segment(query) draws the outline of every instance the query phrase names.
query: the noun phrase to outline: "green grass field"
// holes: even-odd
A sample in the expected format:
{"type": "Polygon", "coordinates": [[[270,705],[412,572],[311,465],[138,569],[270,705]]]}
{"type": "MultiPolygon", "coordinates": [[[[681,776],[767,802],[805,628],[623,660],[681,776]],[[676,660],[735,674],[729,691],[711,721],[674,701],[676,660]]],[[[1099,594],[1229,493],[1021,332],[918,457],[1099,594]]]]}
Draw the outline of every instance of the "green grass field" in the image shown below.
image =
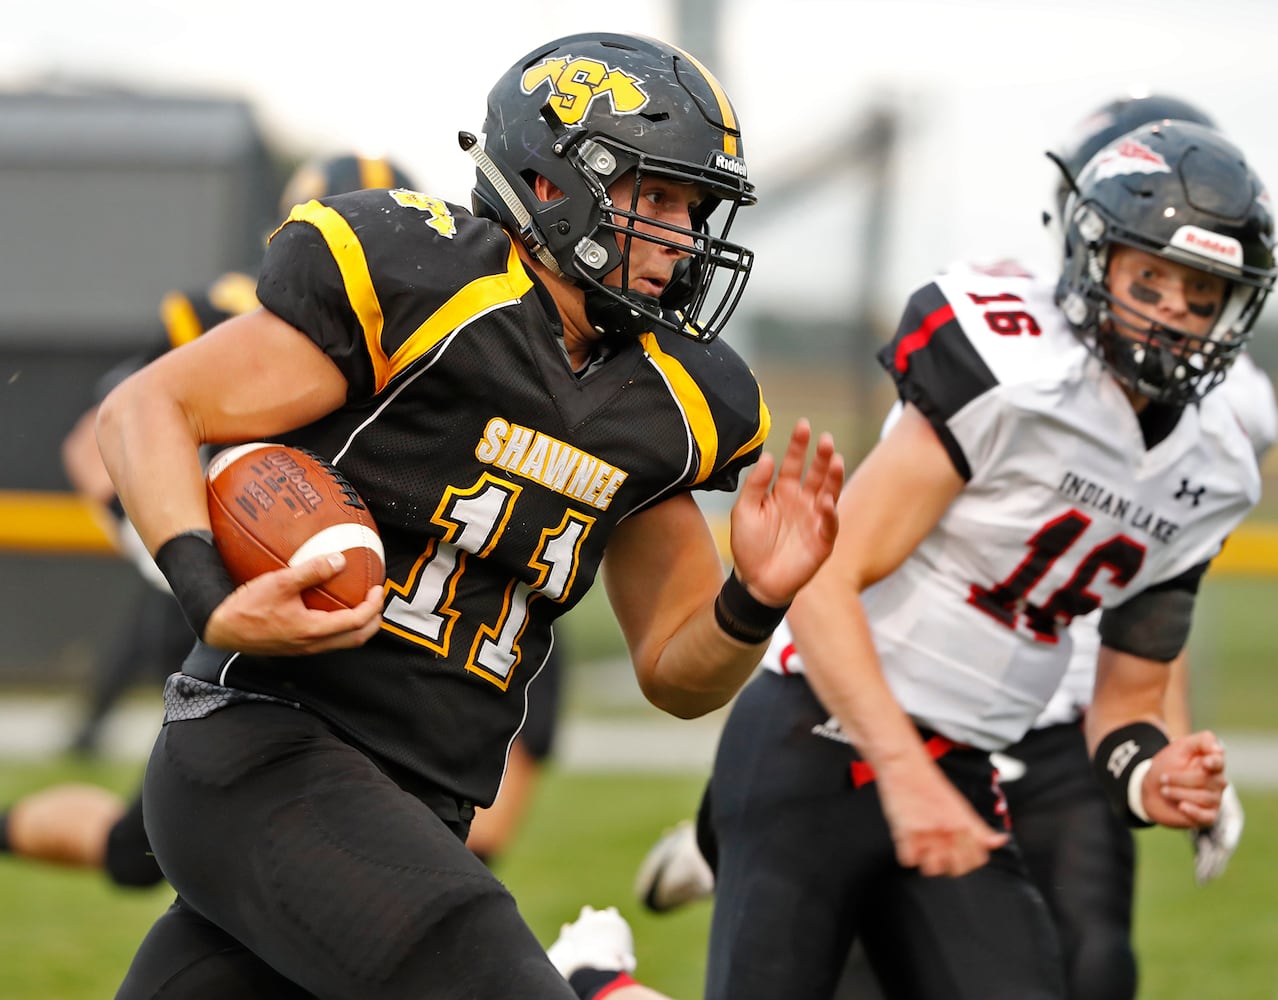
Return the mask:
{"type": "MultiPolygon", "coordinates": [[[[701,903],[669,916],[648,915],[630,896],[634,867],[661,828],[692,812],[701,788],[698,776],[551,774],[546,780],[517,846],[498,869],[542,941],[551,942],[560,923],[574,918],[581,904],[617,905],[635,928],[642,978],[681,1000],[699,997],[710,906],[701,903]]],[[[1142,965],[1142,1000],[1275,1000],[1278,990],[1278,837],[1278,794],[1243,793],[1249,831],[1227,874],[1218,882],[1200,889],[1193,882],[1189,848],[1182,834],[1161,830],[1142,831],[1137,936],[1142,965]]],[[[111,888],[100,875],[34,867],[8,859],[0,860],[0,996],[7,1000],[96,1000],[111,996],[138,940],[170,899],[166,887],[139,893],[111,888]]],[[[0,766],[0,794],[5,798],[53,780],[88,777],[126,790],[137,772],[131,766],[96,767],[69,764],[34,767],[0,766]]]]}
{"type": "MultiPolygon", "coordinates": [[[[552,771],[546,776],[517,844],[498,869],[539,937],[549,944],[561,923],[573,919],[582,904],[617,905],[635,928],[642,979],[682,1000],[699,998],[710,907],[704,903],[661,918],[644,912],[630,894],[635,867],[661,830],[695,811],[703,775],[578,774],[552,771]]],[[[1200,889],[1193,881],[1190,849],[1183,834],[1160,829],[1140,832],[1137,940],[1142,970],[1141,1000],[1278,1000],[1278,793],[1242,788],[1248,826],[1240,849],[1223,880],[1200,889]]],[[[0,856],[0,1000],[98,1000],[112,995],[139,939],[171,897],[166,888],[140,893],[114,889],[98,874],[37,868],[0,856]]],[[[1278,633],[1270,625],[1273,582],[1220,578],[1205,587],[1193,658],[1198,720],[1227,732],[1277,732],[1278,678],[1274,670],[1278,633]]],[[[67,759],[40,764],[0,763],[0,804],[52,782],[71,779],[101,782],[128,794],[139,775],[139,764],[92,764],[67,759]]],[[[607,613],[594,594],[565,631],[574,661],[617,654],[615,635],[597,624],[607,613]]],[[[570,713],[634,715],[635,692],[606,689],[573,671],[567,692],[570,713]]]]}

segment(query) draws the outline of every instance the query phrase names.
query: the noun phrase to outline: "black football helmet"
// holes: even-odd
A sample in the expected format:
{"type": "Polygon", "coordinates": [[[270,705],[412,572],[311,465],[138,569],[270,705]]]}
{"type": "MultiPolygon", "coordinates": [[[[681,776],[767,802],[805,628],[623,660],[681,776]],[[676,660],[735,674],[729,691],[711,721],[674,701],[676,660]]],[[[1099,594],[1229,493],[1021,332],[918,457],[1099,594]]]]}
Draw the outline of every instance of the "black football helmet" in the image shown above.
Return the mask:
{"type": "Polygon", "coordinates": [[[1205,112],[1187,101],[1165,94],[1123,96],[1110,101],[1079,122],[1071,135],[1060,149],[1050,155],[1062,173],[1055,194],[1056,218],[1063,221],[1065,204],[1074,184],[1089,160],[1112,141],[1141,126],[1162,120],[1180,120],[1215,128],[1216,124],[1205,112]]]}
{"type": "Polygon", "coordinates": [[[738,209],[757,200],[747,175],[737,115],[716,78],[691,55],[661,41],[633,35],[587,33],[560,38],[529,53],[505,73],[489,93],[482,150],[468,133],[459,137],[479,165],[472,198],[476,214],[502,223],[518,235],[543,264],[584,288],[588,322],[607,336],[634,335],[662,326],[704,342],[718,335],[738,302],[754,260],[750,250],[726,240],[738,209]],[[663,232],[653,236],[654,221],[618,207],[608,195],[608,186],[632,172],[636,199],[643,178],[654,175],[704,186],[708,196],[693,210],[691,230],[657,224],[663,232]],[[659,299],[629,289],[630,242],[640,239],[691,251],[659,299]],[[536,198],[531,185],[537,175],[547,178],[564,196],[545,203],[536,198]],[[605,285],[602,279],[620,267],[620,288],[605,285]],[[712,233],[709,219],[723,203],[718,230],[712,233]]]}
{"type": "Polygon", "coordinates": [[[1117,138],[1087,162],[1065,207],[1064,265],[1055,297],[1069,323],[1121,383],[1153,401],[1183,405],[1199,399],[1219,383],[1246,341],[1275,279],[1273,213],[1268,193],[1239,150],[1213,128],[1182,121],[1159,121],[1117,138]],[[1106,282],[1110,248],[1120,243],[1228,279],[1224,304],[1208,334],[1200,336],[1162,326],[1147,316],[1145,328],[1115,315],[1106,282]]]}
{"type": "Polygon", "coordinates": [[[361,156],[356,154],[343,154],[325,158],[314,159],[300,165],[285,184],[280,201],[280,218],[286,217],[293,206],[317,198],[367,189],[398,188],[414,189],[415,185],[401,168],[386,158],[361,156]]]}

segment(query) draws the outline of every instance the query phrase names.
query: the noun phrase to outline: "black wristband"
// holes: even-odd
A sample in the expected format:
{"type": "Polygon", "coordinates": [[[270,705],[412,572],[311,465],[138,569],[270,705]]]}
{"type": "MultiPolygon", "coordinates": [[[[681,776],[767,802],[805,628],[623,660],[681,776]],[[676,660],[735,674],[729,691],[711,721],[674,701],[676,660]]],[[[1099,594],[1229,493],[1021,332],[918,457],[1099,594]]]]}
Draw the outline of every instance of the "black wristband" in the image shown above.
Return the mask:
{"type": "Polygon", "coordinates": [[[580,1000],[592,1000],[607,988],[609,993],[613,989],[635,984],[633,980],[624,970],[604,970],[593,968],[583,968],[572,973],[568,978],[569,986],[580,1000]]]}
{"type": "Polygon", "coordinates": [[[1141,805],[1140,787],[1151,760],[1170,741],[1164,732],[1152,723],[1138,722],[1122,726],[1112,731],[1102,739],[1093,758],[1093,766],[1104,790],[1116,812],[1130,827],[1141,828],[1153,826],[1141,805]]]}
{"type": "Polygon", "coordinates": [[[165,542],[156,553],[155,562],[168,582],[183,613],[196,636],[202,640],[211,613],[236,589],[214,544],[211,531],[193,530],[176,535],[165,542]]]}
{"type": "Polygon", "coordinates": [[[782,620],[789,607],[789,603],[779,607],[764,604],[753,597],[733,571],[728,577],[716,598],[714,605],[715,618],[720,628],[730,637],[749,644],[757,644],[768,640],[782,620]]]}

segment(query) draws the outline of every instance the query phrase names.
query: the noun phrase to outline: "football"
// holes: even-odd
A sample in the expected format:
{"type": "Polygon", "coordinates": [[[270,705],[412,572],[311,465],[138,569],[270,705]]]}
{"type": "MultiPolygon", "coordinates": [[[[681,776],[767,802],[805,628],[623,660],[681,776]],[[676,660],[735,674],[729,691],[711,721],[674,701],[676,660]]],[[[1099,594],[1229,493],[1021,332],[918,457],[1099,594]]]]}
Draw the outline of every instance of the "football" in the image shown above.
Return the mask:
{"type": "Polygon", "coordinates": [[[214,543],[234,582],[240,584],[259,575],[333,552],[345,552],[346,566],[336,577],[302,595],[307,606],[321,611],[358,605],[371,587],[385,583],[384,551],[377,528],[362,498],[336,468],[308,451],[275,443],[255,442],[232,447],[213,457],[206,471],[207,496],[214,543]]]}

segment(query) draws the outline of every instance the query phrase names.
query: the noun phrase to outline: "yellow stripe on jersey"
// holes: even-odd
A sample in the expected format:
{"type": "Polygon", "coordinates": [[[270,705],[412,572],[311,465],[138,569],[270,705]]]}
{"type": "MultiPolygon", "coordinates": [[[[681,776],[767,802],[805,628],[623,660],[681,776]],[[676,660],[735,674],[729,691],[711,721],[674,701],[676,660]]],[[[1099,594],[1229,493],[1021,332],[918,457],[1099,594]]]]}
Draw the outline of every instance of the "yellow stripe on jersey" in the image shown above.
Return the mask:
{"type": "Polygon", "coordinates": [[[312,200],[292,209],[286,222],[303,222],[314,226],[324,239],[340,271],[348,299],[362,330],[374,373],[376,387],[379,391],[388,383],[394,372],[381,344],[384,317],[378,300],[362,245],[347,221],[336,211],[312,200]]]}
{"type": "Polygon", "coordinates": [[[358,163],[361,186],[365,189],[378,189],[395,187],[392,168],[387,160],[380,158],[372,158],[358,157],[358,163]]]}
{"type": "Polygon", "coordinates": [[[700,483],[706,480],[714,469],[718,453],[718,438],[717,429],[708,403],[700,388],[679,361],[662,351],[655,335],[649,331],[641,335],[640,340],[648,355],[665,376],[686,416],[701,457],[694,483],[700,483]]]}
{"type": "MultiPolygon", "coordinates": [[[[512,240],[505,272],[482,276],[467,284],[431,315],[405,342],[390,359],[389,369],[391,378],[430,350],[454,330],[489,309],[516,301],[533,287],[512,240]]],[[[379,378],[377,389],[382,389],[385,384],[379,378]]]]}
{"type": "MultiPolygon", "coordinates": [[[[703,76],[716,98],[723,121],[727,129],[735,131],[738,127],[733,109],[723,88],[715,76],[698,60],[688,52],[678,48],[678,51],[694,65],[703,76]]],[[[725,133],[724,146],[724,152],[734,156],[738,155],[738,138],[730,131],[725,133]]]]}
{"type": "Polygon", "coordinates": [[[771,419],[770,412],[763,398],[761,385],[759,391],[759,403],[760,423],[755,435],[732,455],[733,462],[756,447],[762,445],[766,440],[771,430],[771,419]]]}
{"type": "Polygon", "coordinates": [[[176,348],[197,339],[203,332],[203,326],[189,298],[181,292],[173,291],[164,296],[161,303],[160,313],[171,347],[176,348]]]}

